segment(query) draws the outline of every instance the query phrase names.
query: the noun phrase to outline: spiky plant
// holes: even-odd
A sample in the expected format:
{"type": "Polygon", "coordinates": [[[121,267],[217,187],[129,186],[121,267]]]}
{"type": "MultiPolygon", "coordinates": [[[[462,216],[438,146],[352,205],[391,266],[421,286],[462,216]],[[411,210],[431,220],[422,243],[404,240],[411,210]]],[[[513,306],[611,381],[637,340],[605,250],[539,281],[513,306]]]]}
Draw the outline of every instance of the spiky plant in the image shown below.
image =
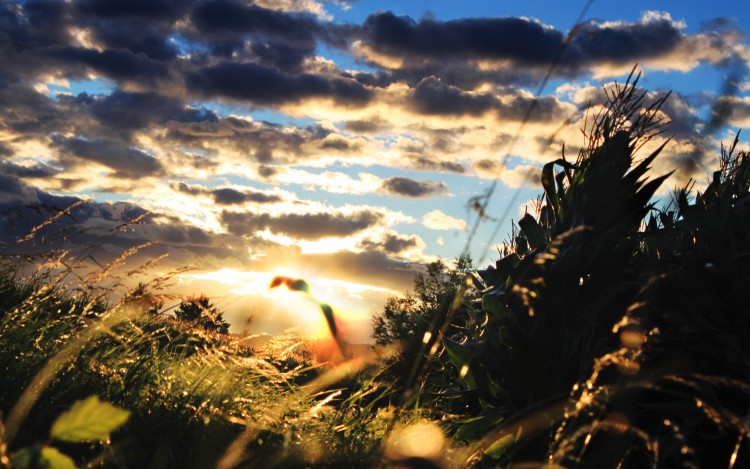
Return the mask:
{"type": "MultiPolygon", "coordinates": [[[[688,250],[700,258],[700,269],[716,269],[721,260],[710,255],[716,250],[740,282],[745,280],[747,221],[745,195],[748,171],[744,159],[724,157],[722,167],[711,186],[690,205],[685,191],[678,196],[680,206],[670,225],[642,232],[643,221],[654,208],[651,199],[668,174],[648,180],[645,174],[663,146],[638,161],[634,153],[663,130],[658,111],[666,97],[645,106],[646,92],[637,92],[638,77],[631,75],[625,84],[608,93],[609,104],[596,116],[575,164],[563,158],[544,166],[541,177],[546,196],[537,217],[527,214],[518,223],[519,231],[506,255],[493,266],[479,272],[474,284],[483,289],[482,307],[489,319],[480,330],[455,335],[460,344],[449,356],[460,370],[467,389],[483,409],[459,426],[456,436],[471,441],[486,434],[466,452],[469,458],[484,454],[515,460],[531,459],[583,463],[589,467],[660,461],[655,455],[660,428],[630,426],[629,417],[608,419],[608,411],[625,416],[631,408],[617,405],[623,381],[640,379],[640,361],[648,355],[641,342],[651,344],[653,331],[671,329],[664,340],[652,342],[681,355],[687,348],[696,361],[707,360],[720,366],[716,355],[733,355],[729,362],[748,373],[744,354],[733,353],[737,343],[749,343],[740,334],[745,324],[740,306],[746,298],[739,285],[725,279],[732,295],[726,306],[735,320],[720,324],[740,326],[730,337],[705,339],[706,347],[698,347],[698,337],[684,338],[684,331],[692,330],[709,338],[714,331],[702,317],[722,303],[717,282],[707,282],[704,271],[690,271],[691,282],[677,280],[671,289],[658,286],[671,259],[679,259],[675,272],[685,273],[688,250]],[[651,295],[659,295],[669,314],[646,313],[640,305],[651,295]],[[595,428],[616,429],[619,454],[606,438],[591,446],[595,428]],[[644,325],[642,330],[622,329],[624,336],[612,333],[624,316],[644,325]],[[703,301],[690,300],[695,314],[681,313],[690,310],[680,299],[692,297],[679,289],[688,288],[703,301]],[[634,441],[648,450],[631,459],[634,441]],[[601,448],[598,460],[590,448],[601,448]],[[709,353],[710,343],[720,351],[709,353]]],[[[734,413],[717,421],[737,423],[741,414],[734,413]]],[[[725,376],[744,382],[745,375],[731,374],[725,376]]],[[[743,388],[737,384],[732,392],[743,388]]]]}

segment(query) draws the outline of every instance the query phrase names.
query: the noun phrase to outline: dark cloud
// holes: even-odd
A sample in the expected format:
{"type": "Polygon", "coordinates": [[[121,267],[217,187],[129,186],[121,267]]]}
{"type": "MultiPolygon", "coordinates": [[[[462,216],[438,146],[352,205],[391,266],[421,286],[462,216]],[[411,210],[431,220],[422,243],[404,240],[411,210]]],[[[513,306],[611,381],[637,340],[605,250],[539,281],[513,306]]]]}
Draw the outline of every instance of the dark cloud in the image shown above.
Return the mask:
{"type": "Polygon", "coordinates": [[[248,190],[241,191],[231,188],[208,189],[200,186],[190,185],[183,183],[178,183],[171,186],[177,191],[195,196],[204,195],[212,197],[215,202],[220,205],[237,205],[247,203],[273,203],[283,201],[283,198],[276,194],[271,194],[260,191],[248,190]]]}
{"type": "Polygon", "coordinates": [[[502,165],[499,161],[487,159],[482,159],[474,162],[473,167],[483,172],[498,172],[502,166],[502,165]]]}
{"type": "Polygon", "coordinates": [[[344,129],[350,131],[361,133],[374,133],[387,130],[390,128],[390,124],[385,120],[378,116],[375,116],[368,119],[347,121],[344,124],[344,129]]]}
{"type": "Polygon", "coordinates": [[[722,123],[728,123],[732,125],[739,126],[746,122],[750,121],[750,98],[743,98],[735,96],[721,96],[713,107],[713,114],[718,116],[722,123]]]}
{"type": "MultiPolygon", "coordinates": [[[[35,192],[15,175],[2,171],[0,174],[0,223],[2,223],[3,219],[9,216],[7,212],[8,207],[3,208],[1,204],[11,201],[24,204],[36,202],[37,200],[35,192]]],[[[0,231],[6,231],[4,229],[0,231]]]]}
{"type": "Polygon", "coordinates": [[[360,142],[352,141],[348,140],[342,137],[336,136],[335,138],[325,139],[320,146],[320,148],[326,150],[349,151],[356,151],[362,148],[360,142]]]}
{"type": "Polygon", "coordinates": [[[257,169],[257,174],[263,178],[270,178],[276,174],[277,174],[278,170],[278,169],[272,166],[260,165],[257,169]]]}
{"type": "Polygon", "coordinates": [[[342,78],[321,76],[310,74],[291,75],[282,73],[277,69],[253,63],[242,63],[226,62],[189,74],[188,85],[192,91],[207,97],[226,97],[241,100],[246,100],[261,105],[270,105],[297,102],[307,98],[332,98],[343,105],[361,105],[367,103],[372,97],[372,92],[355,81],[342,78]]]}
{"type": "Polygon", "coordinates": [[[678,27],[669,19],[655,19],[645,22],[640,22],[616,24],[605,24],[589,23],[578,31],[565,50],[562,60],[565,66],[574,68],[585,67],[591,64],[606,63],[630,64],[648,58],[658,57],[667,54],[675,49],[683,41],[684,36],[678,27]]]}
{"type": "Polygon", "coordinates": [[[497,98],[490,93],[474,94],[465,92],[458,88],[446,84],[432,76],[421,80],[414,89],[411,98],[417,110],[422,113],[426,114],[449,115],[481,115],[498,106],[497,98]]]}
{"type": "Polygon", "coordinates": [[[70,38],[67,27],[71,20],[69,13],[69,6],[66,2],[33,0],[24,3],[22,10],[15,2],[8,1],[0,2],[0,42],[4,47],[6,53],[13,50],[17,51],[66,43],[70,38]]]}
{"type": "MultiPolygon", "coordinates": [[[[404,59],[404,64],[395,71],[357,74],[356,79],[374,86],[385,86],[399,80],[405,80],[413,86],[421,79],[430,75],[438,77],[447,83],[465,89],[474,89],[481,83],[505,83],[526,84],[548,66],[563,49],[565,34],[561,31],[530,19],[505,17],[497,18],[473,18],[444,21],[427,18],[418,21],[406,16],[397,16],[391,12],[381,12],[368,16],[358,34],[364,44],[378,54],[404,59]],[[471,64],[479,60],[507,60],[518,66],[489,71],[471,64]]],[[[577,29],[567,45],[554,73],[564,76],[573,76],[590,71],[591,67],[600,64],[614,64],[627,65],[648,59],[665,57],[682,45],[687,37],[681,30],[679,25],[667,17],[646,19],[628,23],[606,23],[590,22],[577,29]]],[[[721,24],[709,26],[720,31],[721,24]]]]}
{"type": "Polygon", "coordinates": [[[91,28],[93,38],[109,49],[126,49],[135,54],[145,54],[148,58],[163,61],[170,61],[176,59],[178,54],[178,49],[174,43],[170,42],[170,36],[172,32],[171,25],[155,24],[150,24],[143,21],[120,20],[100,21],[94,23],[91,28]]]}
{"type": "Polygon", "coordinates": [[[160,124],[169,120],[186,121],[191,119],[185,117],[189,114],[181,100],[150,92],[146,93],[133,93],[116,90],[110,94],[93,100],[90,106],[90,113],[101,122],[113,128],[128,131],[142,129],[155,124],[160,124]]]}
{"type": "Polygon", "coordinates": [[[314,42],[301,46],[294,46],[278,41],[271,41],[269,42],[256,42],[251,45],[252,56],[260,63],[267,66],[275,67],[283,71],[291,73],[301,73],[303,70],[303,62],[308,57],[314,56],[316,48],[314,42]]]}
{"type": "Polygon", "coordinates": [[[448,187],[444,182],[440,181],[424,180],[420,181],[405,177],[396,176],[387,179],[382,183],[381,191],[387,194],[411,198],[417,198],[444,195],[448,193],[448,187]]]}
{"type": "MultiPolygon", "coordinates": [[[[167,80],[170,76],[170,71],[166,64],[160,61],[148,58],[143,54],[138,54],[128,50],[120,50],[108,49],[101,51],[68,45],[60,47],[52,47],[39,51],[40,60],[47,59],[63,67],[69,64],[78,64],[106,77],[116,80],[129,81],[138,81],[142,84],[154,85],[158,82],[167,80]]],[[[84,69],[72,74],[72,78],[81,78],[85,76],[84,69]]]]}
{"type": "Polygon", "coordinates": [[[43,94],[38,92],[26,83],[15,82],[7,84],[0,83],[0,109],[2,109],[2,116],[3,124],[8,128],[25,136],[36,135],[45,135],[51,132],[66,130],[67,126],[65,113],[50,98],[43,94]]]}
{"type": "Polygon", "coordinates": [[[464,174],[466,170],[465,166],[460,163],[445,161],[434,160],[426,156],[417,154],[418,155],[408,155],[412,168],[420,170],[428,171],[451,172],[451,173],[464,174]]]}
{"type": "Polygon", "coordinates": [[[250,235],[267,229],[274,233],[287,235],[297,239],[311,240],[335,236],[340,237],[349,236],[375,226],[382,222],[384,217],[382,213],[367,209],[351,213],[331,212],[309,213],[293,213],[273,215],[266,213],[234,212],[223,211],[220,218],[222,223],[230,233],[238,235],[250,235]]]}
{"type": "Polygon", "coordinates": [[[465,19],[442,22],[431,19],[424,19],[418,22],[406,16],[397,16],[390,12],[381,12],[369,16],[365,21],[363,27],[364,42],[378,52],[401,57],[428,58],[444,58],[448,56],[459,56],[469,58],[511,59],[520,63],[537,65],[550,63],[560,49],[564,38],[562,33],[533,21],[519,18],[487,18],[465,19]]]}
{"type": "Polygon", "coordinates": [[[211,48],[213,54],[235,59],[237,54],[245,54],[247,41],[251,42],[249,53],[256,62],[290,72],[301,73],[304,59],[315,55],[318,37],[325,40],[336,36],[327,30],[327,25],[322,25],[311,14],[270,9],[250,3],[231,0],[212,0],[199,2],[195,7],[191,15],[192,23],[197,30],[188,33],[191,37],[200,39],[211,48]]]}
{"type": "Polygon", "coordinates": [[[415,86],[426,77],[437,77],[446,84],[466,90],[473,90],[484,83],[501,84],[530,87],[538,84],[538,73],[523,67],[516,67],[478,68],[467,63],[466,58],[461,56],[453,57],[448,56],[441,59],[437,58],[431,62],[416,62],[408,61],[404,64],[404,68],[363,72],[354,72],[350,75],[359,82],[372,87],[385,88],[395,83],[407,83],[411,88],[415,86]]]}
{"type": "Polygon", "coordinates": [[[65,157],[95,162],[112,169],[115,177],[131,180],[162,175],[164,170],[160,162],[155,158],[141,150],[125,146],[118,142],[106,140],[88,140],[80,138],[59,139],[53,144],[62,152],[65,157]]]}
{"type": "Polygon", "coordinates": [[[39,164],[29,167],[17,165],[9,162],[0,163],[0,173],[17,177],[22,179],[25,178],[46,178],[51,177],[60,173],[60,171],[49,166],[39,164]]]}
{"type": "Polygon", "coordinates": [[[13,150],[9,145],[4,142],[0,142],[0,157],[9,157],[14,155],[14,151],[13,150]]]}
{"type": "Polygon", "coordinates": [[[365,240],[359,244],[360,248],[370,251],[376,251],[385,252],[389,254],[397,254],[420,247],[420,239],[417,235],[404,236],[392,233],[388,233],[381,240],[373,240],[369,239],[365,240]]]}
{"type": "Polygon", "coordinates": [[[75,4],[76,9],[85,14],[105,18],[118,18],[162,20],[177,20],[185,14],[193,2],[193,0],[78,0],[75,4]]]}
{"type": "Polygon", "coordinates": [[[194,265],[203,257],[217,259],[224,266],[227,261],[236,262],[238,256],[245,257],[249,250],[264,247],[264,241],[252,238],[213,233],[169,215],[148,212],[136,204],[120,202],[112,203],[101,203],[90,201],[80,204],[81,200],[76,197],[54,195],[27,185],[14,177],[0,174],[0,246],[5,245],[4,255],[25,254],[37,254],[53,249],[65,249],[70,251],[71,259],[76,258],[85,263],[91,263],[89,256],[79,257],[81,253],[91,254],[99,264],[105,264],[112,261],[128,249],[150,242],[156,245],[140,249],[130,260],[130,267],[144,263],[164,254],[170,255],[160,263],[166,268],[172,269],[194,265]],[[32,239],[23,243],[16,243],[34,228],[77,203],[66,215],[56,218],[52,222],[37,231],[32,239]],[[129,225],[127,230],[114,229],[140,217],[146,223],[129,225]]]}
{"type": "Polygon", "coordinates": [[[252,34],[261,34],[286,39],[306,42],[312,40],[312,35],[321,29],[314,17],[307,14],[286,12],[268,9],[249,3],[230,0],[214,0],[199,2],[194,9],[191,16],[192,21],[201,32],[219,34],[233,33],[252,34]]]}

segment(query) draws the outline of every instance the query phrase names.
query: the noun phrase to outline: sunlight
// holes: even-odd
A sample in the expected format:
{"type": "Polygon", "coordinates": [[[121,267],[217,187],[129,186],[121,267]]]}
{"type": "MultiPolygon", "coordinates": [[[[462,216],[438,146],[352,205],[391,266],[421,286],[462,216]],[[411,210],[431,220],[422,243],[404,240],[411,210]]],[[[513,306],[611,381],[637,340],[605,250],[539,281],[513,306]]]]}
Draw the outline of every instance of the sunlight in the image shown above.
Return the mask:
{"type": "Polygon", "coordinates": [[[333,308],[336,324],[345,339],[360,343],[368,341],[372,311],[369,299],[374,295],[383,297],[398,294],[386,288],[331,278],[317,277],[312,273],[289,262],[280,263],[268,271],[248,271],[226,268],[210,272],[187,274],[180,275],[180,280],[190,283],[205,290],[211,295],[223,296],[229,293],[238,297],[251,297],[264,299],[268,306],[257,313],[264,324],[275,322],[280,324],[293,326],[301,337],[315,340],[329,338],[330,334],[326,321],[316,301],[327,303],[333,308]],[[272,280],[278,276],[302,279],[310,283],[312,298],[301,292],[292,291],[283,285],[273,289],[269,288],[272,280]]]}

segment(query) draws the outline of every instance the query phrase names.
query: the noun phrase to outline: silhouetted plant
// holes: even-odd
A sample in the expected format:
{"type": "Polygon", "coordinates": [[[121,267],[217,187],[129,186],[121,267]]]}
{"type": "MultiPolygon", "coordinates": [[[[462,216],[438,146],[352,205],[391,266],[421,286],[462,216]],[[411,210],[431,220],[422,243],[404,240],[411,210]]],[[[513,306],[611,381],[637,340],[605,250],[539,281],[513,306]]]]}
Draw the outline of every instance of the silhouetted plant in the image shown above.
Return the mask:
{"type": "Polygon", "coordinates": [[[482,289],[482,307],[488,319],[479,329],[458,330],[445,355],[462,371],[463,386],[480,407],[457,427],[456,437],[476,443],[468,448],[467,459],[476,463],[489,456],[508,462],[527,459],[581,467],[641,467],[648,465],[726,467],[749,453],[742,440],[750,435],[744,420],[750,406],[746,393],[750,388],[750,298],[746,287],[750,282],[750,161],[745,152],[735,153],[736,142],[722,151],[721,164],[707,190],[694,196],[686,189],[677,192],[673,205],[659,211],[650,200],[667,175],[648,180],[645,173],[664,146],[637,162],[633,153],[661,131],[658,111],[665,98],[645,107],[645,93],[636,92],[638,77],[631,78],[609,95],[609,104],[596,118],[575,164],[563,158],[543,166],[542,179],[545,195],[536,215],[526,214],[518,223],[518,230],[495,265],[479,271],[474,283],[482,289]]]}
{"type": "Polygon", "coordinates": [[[210,301],[204,294],[199,296],[189,299],[181,303],[175,311],[175,317],[180,321],[191,324],[209,331],[227,334],[229,330],[229,323],[224,320],[223,315],[210,301]]]}

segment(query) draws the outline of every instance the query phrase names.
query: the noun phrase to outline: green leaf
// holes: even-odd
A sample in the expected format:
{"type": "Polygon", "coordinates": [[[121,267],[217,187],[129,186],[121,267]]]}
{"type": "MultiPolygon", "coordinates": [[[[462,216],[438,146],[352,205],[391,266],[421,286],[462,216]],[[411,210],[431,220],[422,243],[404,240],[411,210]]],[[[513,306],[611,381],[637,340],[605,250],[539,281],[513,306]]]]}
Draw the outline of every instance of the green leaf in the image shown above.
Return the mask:
{"type": "Polygon", "coordinates": [[[460,378],[465,382],[468,387],[472,389],[476,388],[476,381],[469,365],[471,357],[471,353],[469,349],[454,341],[444,336],[442,343],[450,359],[454,365],[459,371],[460,378]]]}
{"type": "Polygon", "coordinates": [[[489,429],[497,426],[503,419],[503,417],[506,412],[491,407],[483,409],[482,414],[476,417],[469,418],[461,421],[462,425],[455,434],[455,437],[464,441],[468,441],[481,434],[489,429]]]}
{"type": "Polygon", "coordinates": [[[512,435],[505,435],[497,440],[484,450],[485,455],[490,457],[496,459],[500,458],[509,448],[515,441],[515,437],[512,435]]]}
{"type": "Polygon", "coordinates": [[[501,259],[496,262],[496,267],[499,272],[504,280],[511,276],[513,269],[522,261],[519,255],[515,253],[512,253],[507,256],[501,259]]]}
{"type": "Polygon", "coordinates": [[[498,321],[504,322],[512,318],[509,311],[501,298],[496,295],[486,294],[482,298],[482,310],[488,313],[493,318],[498,321]]]}
{"type": "Polygon", "coordinates": [[[482,279],[474,272],[470,272],[469,277],[474,287],[479,290],[483,290],[483,289],[487,288],[482,279]]]}
{"type": "Polygon", "coordinates": [[[126,422],[131,412],[119,408],[108,403],[100,401],[96,395],[91,397],[75,402],[70,409],[59,416],[53,425],[50,434],[51,438],[69,442],[85,442],[100,441],[108,439],[111,432],[126,422]]]}
{"type": "Polygon", "coordinates": [[[522,232],[532,249],[535,249],[543,247],[547,244],[544,231],[531,214],[527,214],[519,220],[518,224],[522,232]]]}
{"type": "Polygon", "coordinates": [[[555,214],[557,214],[559,210],[559,200],[556,189],[553,168],[556,162],[551,162],[546,164],[545,164],[542,171],[541,182],[548,200],[554,209],[555,214]]]}
{"type": "Polygon", "coordinates": [[[72,459],[55,448],[48,446],[41,447],[35,446],[29,448],[25,448],[15,453],[11,457],[11,464],[14,469],[75,469],[76,465],[72,459]]]}

